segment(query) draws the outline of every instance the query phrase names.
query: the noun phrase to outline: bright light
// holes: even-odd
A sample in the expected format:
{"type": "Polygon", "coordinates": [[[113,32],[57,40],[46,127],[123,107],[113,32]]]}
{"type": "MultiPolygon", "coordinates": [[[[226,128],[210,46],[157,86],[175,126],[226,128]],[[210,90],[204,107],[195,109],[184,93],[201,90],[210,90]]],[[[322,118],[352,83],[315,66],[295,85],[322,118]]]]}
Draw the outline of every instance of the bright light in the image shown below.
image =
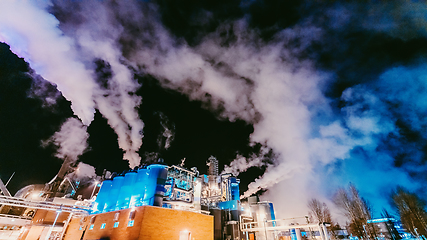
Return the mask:
{"type": "Polygon", "coordinates": [[[30,197],[34,199],[34,198],[38,198],[40,193],[39,192],[35,192],[31,194],[30,197]]]}

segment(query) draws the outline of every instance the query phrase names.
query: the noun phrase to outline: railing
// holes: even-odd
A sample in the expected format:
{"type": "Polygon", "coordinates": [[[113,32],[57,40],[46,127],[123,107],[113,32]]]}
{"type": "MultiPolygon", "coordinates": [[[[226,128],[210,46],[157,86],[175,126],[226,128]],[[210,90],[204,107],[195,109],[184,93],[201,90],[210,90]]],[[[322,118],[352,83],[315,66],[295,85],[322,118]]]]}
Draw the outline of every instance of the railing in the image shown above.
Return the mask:
{"type": "Polygon", "coordinates": [[[56,203],[52,202],[40,201],[33,201],[21,198],[10,197],[6,196],[0,195],[0,205],[4,205],[20,207],[29,208],[49,210],[56,211],[71,212],[75,214],[81,214],[85,215],[89,213],[91,210],[89,207],[85,206],[72,205],[56,203]]]}
{"type": "MultiPolygon", "coordinates": [[[[269,220],[261,222],[246,222],[248,223],[240,222],[241,232],[259,232],[263,233],[267,235],[267,232],[276,231],[280,231],[292,229],[295,229],[300,232],[300,229],[306,229],[311,231],[315,230],[320,232],[319,233],[321,240],[329,240],[329,235],[326,227],[331,225],[330,224],[324,223],[300,224],[293,222],[292,223],[292,219],[281,219],[277,220],[269,220]]],[[[296,233],[298,235],[301,233],[296,233]]]]}
{"type": "Polygon", "coordinates": [[[20,216],[12,215],[4,214],[0,214],[0,217],[10,218],[17,219],[27,220],[31,220],[33,218],[26,216],[20,216]]]}
{"type": "Polygon", "coordinates": [[[281,219],[277,220],[269,220],[262,222],[253,222],[241,223],[241,228],[243,232],[265,231],[269,231],[284,230],[299,228],[319,228],[319,224],[318,223],[308,224],[296,224],[290,225],[293,223],[290,223],[289,219],[281,219]]]}

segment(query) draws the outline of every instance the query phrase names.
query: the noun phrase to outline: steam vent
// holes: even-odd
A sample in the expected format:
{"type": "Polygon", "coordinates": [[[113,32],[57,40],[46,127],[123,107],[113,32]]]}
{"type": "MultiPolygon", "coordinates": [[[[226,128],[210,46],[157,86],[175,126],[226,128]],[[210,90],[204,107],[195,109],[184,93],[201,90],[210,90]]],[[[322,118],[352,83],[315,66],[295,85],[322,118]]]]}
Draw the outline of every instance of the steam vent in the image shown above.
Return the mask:
{"type": "Polygon", "coordinates": [[[218,174],[218,160],[212,156],[207,160],[208,174],[200,174],[196,167],[188,169],[183,166],[156,164],[139,167],[120,174],[105,174],[88,186],[79,186],[80,182],[74,182],[65,177],[70,168],[66,160],[58,173],[50,182],[44,185],[32,185],[25,187],[12,197],[0,179],[0,185],[3,195],[0,196],[2,206],[0,220],[1,233],[0,239],[39,240],[51,240],[55,239],[76,240],[110,239],[110,240],[165,239],[184,240],[275,239],[300,240],[309,233],[311,237],[321,240],[330,240],[324,223],[315,223],[307,224],[306,219],[296,224],[295,219],[277,221],[272,202],[259,202],[255,196],[241,202],[239,188],[240,180],[230,174],[218,174]]]}

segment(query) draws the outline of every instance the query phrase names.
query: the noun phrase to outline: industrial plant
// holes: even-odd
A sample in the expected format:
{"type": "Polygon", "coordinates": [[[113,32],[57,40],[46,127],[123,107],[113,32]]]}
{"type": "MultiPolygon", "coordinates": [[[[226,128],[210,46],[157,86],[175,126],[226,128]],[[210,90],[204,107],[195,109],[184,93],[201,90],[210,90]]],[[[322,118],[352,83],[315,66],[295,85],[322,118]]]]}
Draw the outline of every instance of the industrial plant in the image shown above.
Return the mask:
{"type": "Polygon", "coordinates": [[[0,187],[3,195],[0,195],[1,210],[0,221],[0,239],[39,240],[88,240],[99,239],[122,240],[152,239],[197,240],[258,240],[277,239],[296,240],[307,239],[330,240],[326,223],[309,222],[307,218],[277,219],[272,202],[260,202],[255,195],[244,201],[240,200],[239,179],[230,174],[218,174],[218,160],[212,156],[207,160],[208,174],[202,174],[194,167],[190,169],[185,168],[184,164],[168,166],[161,162],[149,165],[144,165],[120,174],[104,175],[87,189],[91,193],[89,197],[79,196],[80,188],[78,182],[74,182],[67,178],[66,174],[71,168],[66,160],[57,175],[46,185],[32,185],[22,188],[13,198],[0,179],[0,187]]]}

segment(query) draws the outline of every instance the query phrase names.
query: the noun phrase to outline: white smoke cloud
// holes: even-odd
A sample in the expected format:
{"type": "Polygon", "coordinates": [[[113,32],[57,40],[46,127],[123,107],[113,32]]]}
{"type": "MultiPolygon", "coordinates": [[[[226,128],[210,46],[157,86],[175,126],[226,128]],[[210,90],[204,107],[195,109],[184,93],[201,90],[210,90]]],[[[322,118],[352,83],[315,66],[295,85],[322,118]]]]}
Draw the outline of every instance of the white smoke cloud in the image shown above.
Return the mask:
{"type": "MultiPolygon", "coordinates": [[[[232,121],[236,119],[243,119],[253,124],[254,131],[250,138],[252,142],[264,144],[278,154],[272,165],[268,167],[264,175],[249,185],[249,190],[242,196],[247,197],[261,189],[267,189],[279,183],[288,182],[277,187],[285,192],[289,190],[286,186],[294,187],[297,182],[300,189],[309,188],[311,177],[306,176],[304,181],[296,177],[313,170],[313,164],[318,161],[312,159],[309,141],[312,128],[311,115],[317,111],[328,110],[327,100],[320,91],[327,75],[323,73],[315,71],[309,62],[300,62],[292,57],[293,53],[284,48],[287,42],[283,40],[267,45],[259,41],[254,33],[247,30],[244,22],[240,21],[233,26],[238,38],[237,42],[228,47],[221,46],[219,37],[215,34],[209,35],[198,47],[190,48],[185,45],[176,46],[172,44],[168,46],[162,45],[146,49],[139,49],[130,59],[137,62],[140,66],[144,66],[144,70],[160,79],[166,79],[164,86],[186,93],[193,99],[210,102],[212,108],[223,107],[222,117],[227,118],[232,121]],[[160,53],[156,47],[167,50],[160,53]],[[206,93],[210,94],[212,98],[206,99],[206,93]]],[[[237,175],[239,171],[244,171],[253,166],[261,166],[261,162],[255,158],[248,161],[241,156],[224,169],[237,175]]],[[[303,191],[294,192],[296,199],[309,199],[310,194],[303,191]]],[[[299,34],[288,31],[281,34],[291,38],[299,34]]],[[[157,32],[164,39],[167,32],[160,28],[157,32]]],[[[279,198],[272,198],[273,201],[279,201],[279,198]]],[[[332,158],[324,161],[331,162],[332,158]]]]}
{"type": "Polygon", "coordinates": [[[58,148],[56,155],[58,158],[71,160],[73,162],[77,160],[80,155],[82,155],[88,146],[87,140],[89,136],[87,132],[87,128],[82,122],[75,118],[69,118],[61,127],[60,131],[57,132],[46,142],[44,144],[50,143],[51,142],[57,146],[58,148]]]}
{"type": "MultiPolygon", "coordinates": [[[[281,216],[296,216],[308,213],[305,200],[316,197],[328,202],[332,194],[331,189],[344,183],[334,184],[336,180],[325,179],[325,175],[334,170],[334,164],[350,158],[352,150],[361,146],[366,151],[375,152],[378,145],[378,139],[395,130],[393,120],[375,109],[365,110],[362,104],[381,105],[381,100],[363,89],[349,89],[343,93],[342,101],[348,103],[337,116],[330,108],[329,103],[323,92],[328,81],[334,80],[334,75],[316,70],[311,62],[295,57],[314,41],[318,40],[324,36],[323,31],[307,23],[287,29],[277,34],[268,44],[259,39],[256,32],[248,28],[243,20],[222,27],[232,27],[236,40],[228,45],[222,43],[220,31],[206,36],[201,43],[191,48],[181,41],[176,41],[157,21],[155,17],[137,15],[140,22],[151,21],[155,30],[150,36],[160,40],[154,43],[144,37],[141,41],[150,41],[149,47],[141,45],[133,52],[128,54],[128,59],[161,81],[164,87],[171,88],[186,94],[192,99],[207,102],[210,108],[221,109],[221,117],[231,120],[242,119],[253,125],[254,131],[250,137],[251,143],[260,143],[273,150],[276,155],[268,165],[264,175],[250,184],[242,197],[247,197],[261,189],[269,189],[262,198],[282,203],[279,208],[281,216]],[[296,47],[286,47],[295,39],[302,40],[301,44],[296,47]],[[317,122],[322,118],[321,125],[317,122]]],[[[252,166],[259,166],[263,163],[256,158],[246,159],[239,156],[224,170],[236,174],[245,171],[252,166]]],[[[406,179],[406,173],[402,173],[400,177],[406,179]]]]}
{"type": "Polygon", "coordinates": [[[157,142],[160,148],[168,149],[171,145],[172,141],[174,140],[175,134],[174,130],[175,128],[174,124],[170,122],[166,115],[160,112],[159,115],[160,124],[162,129],[162,131],[161,135],[158,136],[157,142]]]}
{"type": "Polygon", "coordinates": [[[84,162],[79,162],[75,171],[67,175],[67,177],[73,180],[82,181],[87,181],[91,179],[93,179],[97,177],[95,170],[96,170],[95,167],[92,166],[88,164],[82,163],[84,162]]]}
{"type": "Polygon", "coordinates": [[[228,165],[224,166],[224,168],[222,174],[226,173],[230,173],[234,175],[234,176],[238,176],[241,173],[247,171],[249,168],[254,167],[260,167],[264,165],[263,158],[258,155],[254,154],[249,158],[247,158],[243,156],[238,154],[234,160],[228,165]]]}
{"type": "Polygon", "coordinates": [[[73,172],[67,174],[65,177],[73,182],[79,182],[79,186],[83,185],[87,183],[93,184],[95,180],[99,180],[99,177],[97,176],[95,167],[92,166],[88,164],[82,163],[84,162],[79,162],[77,166],[74,170],[73,172]]]}
{"type": "Polygon", "coordinates": [[[110,17],[115,13],[111,9],[107,8],[103,5],[96,4],[96,2],[86,2],[78,12],[87,19],[84,25],[63,26],[65,31],[72,32],[74,37],[80,48],[79,54],[90,60],[97,59],[101,59],[107,62],[110,66],[113,74],[109,80],[107,89],[96,89],[94,96],[96,106],[104,117],[108,120],[109,125],[113,128],[118,136],[118,141],[119,147],[125,151],[123,158],[129,161],[129,166],[132,168],[139,165],[141,158],[138,153],[138,151],[142,144],[142,132],[144,125],[139,116],[136,110],[141,103],[141,98],[133,93],[141,86],[133,78],[133,73],[124,62],[118,43],[122,27],[110,17]],[[98,14],[91,14],[94,12],[98,14]]]}
{"type": "Polygon", "coordinates": [[[115,31],[120,27],[108,27],[108,23],[101,24],[109,14],[106,9],[102,8],[95,9],[99,14],[95,15],[91,14],[92,8],[100,6],[88,4],[88,8],[82,10],[87,12],[86,16],[94,16],[89,23],[75,30],[73,35],[67,36],[58,28],[59,22],[55,17],[47,12],[46,8],[52,6],[48,1],[44,4],[28,1],[15,1],[8,0],[0,2],[0,38],[9,44],[14,52],[29,61],[32,68],[47,80],[55,84],[62,93],[64,97],[72,103],[72,110],[82,121],[85,125],[89,125],[94,117],[95,108],[99,109],[118,136],[119,147],[125,151],[124,159],[128,160],[131,168],[139,165],[141,158],[137,152],[142,144],[142,134],[143,124],[136,110],[141,102],[141,98],[133,94],[140,86],[133,78],[133,74],[130,70],[122,61],[121,53],[116,44],[120,32],[115,31]],[[95,82],[93,69],[85,67],[95,59],[102,59],[110,64],[113,75],[108,89],[101,89],[95,82]]]}
{"type": "MultiPolygon", "coordinates": [[[[334,179],[328,179],[328,171],[335,172],[334,164],[349,158],[353,149],[360,147],[373,156],[378,146],[378,139],[396,130],[393,118],[384,113],[383,100],[394,96],[382,96],[382,99],[360,86],[348,89],[343,94],[341,100],[346,103],[339,114],[333,112],[323,91],[329,81],[334,80],[334,75],[317,70],[312,62],[297,57],[313,42],[323,38],[325,34],[322,29],[315,27],[309,20],[278,33],[268,42],[261,40],[257,31],[249,29],[245,19],[222,25],[216,32],[208,35],[196,46],[190,47],[181,39],[175,39],[160,22],[153,4],[148,3],[146,8],[141,10],[140,4],[133,1],[114,2],[114,9],[107,3],[90,1],[74,11],[85,17],[77,24],[66,24],[61,26],[69,37],[63,36],[56,27],[58,21],[41,9],[31,9],[38,14],[34,19],[47,21],[34,21],[35,26],[30,28],[17,24],[32,17],[31,12],[16,19],[17,23],[10,22],[14,17],[7,12],[1,18],[0,36],[11,44],[14,51],[28,58],[34,69],[48,79],[58,76],[42,67],[57,66],[61,77],[64,73],[72,74],[81,72],[81,77],[89,74],[80,62],[70,61],[76,59],[76,55],[89,62],[96,58],[102,59],[110,64],[113,74],[107,89],[95,88],[91,80],[83,88],[82,98],[73,101],[73,109],[85,124],[90,121],[95,105],[106,118],[119,136],[119,146],[126,151],[125,158],[130,160],[130,166],[136,166],[139,162],[137,151],[141,145],[141,132],[143,125],[135,111],[142,100],[132,94],[139,86],[133,79],[128,64],[154,76],[165,86],[188,95],[190,99],[204,101],[210,109],[221,110],[220,117],[231,121],[242,119],[253,125],[254,131],[249,138],[252,144],[259,143],[276,154],[262,176],[251,183],[245,197],[261,189],[268,189],[264,197],[275,202],[287,202],[279,206],[282,216],[293,216],[307,213],[305,200],[318,196],[326,200],[325,188],[331,187],[334,179]],[[62,58],[49,55],[51,49],[45,49],[48,57],[37,58],[37,47],[51,42],[55,43],[51,54],[58,52],[62,58]],[[235,35],[235,40],[225,44],[220,32],[229,28],[235,35]],[[134,44],[125,53],[126,61],[122,55],[125,46],[119,44],[123,41],[134,44]],[[38,25],[47,22],[47,29],[55,29],[52,34],[39,34],[46,30],[38,25]],[[18,48],[14,43],[29,45],[18,48]],[[299,46],[292,45],[293,40],[298,40],[299,46]],[[64,69],[64,64],[77,70],[64,69]],[[125,24],[133,24],[130,31],[125,24]],[[34,33],[34,41],[28,41],[34,33]],[[378,107],[366,108],[374,105],[378,107]]],[[[263,164],[256,154],[248,159],[239,156],[224,170],[237,174],[251,167],[263,164]]],[[[349,21],[351,13],[331,10],[328,14],[339,21],[332,28],[341,28],[349,21]]],[[[63,84],[70,84],[70,90],[57,83],[64,95],[80,91],[80,85],[65,79],[63,84]]],[[[2,10],[19,6],[11,1],[4,1],[2,10]]],[[[419,119],[419,112],[409,112],[411,119],[419,119]]],[[[390,32],[390,27],[384,25],[380,30],[390,32]]],[[[398,179],[408,179],[402,172],[398,179]]],[[[385,74],[383,78],[393,75],[392,71],[385,74]]],[[[390,88],[389,84],[383,83],[383,88],[390,88]]],[[[407,69],[395,69],[397,73],[407,69]]],[[[86,78],[77,78],[77,82],[86,78]]],[[[420,129],[424,123],[418,123],[420,129]]]]}
{"type": "Polygon", "coordinates": [[[78,58],[73,49],[75,46],[72,39],[63,35],[57,27],[59,23],[56,18],[48,13],[42,8],[31,1],[20,1],[6,0],[0,2],[0,39],[6,42],[10,45],[12,51],[18,55],[25,58],[33,69],[47,80],[55,84],[59,90],[67,100],[71,101],[73,111],[82,121],[86,126],[93,120],[95,104],[93,100],[92,94],[95,84],[93,83],[91,73],[78,58]]]}

